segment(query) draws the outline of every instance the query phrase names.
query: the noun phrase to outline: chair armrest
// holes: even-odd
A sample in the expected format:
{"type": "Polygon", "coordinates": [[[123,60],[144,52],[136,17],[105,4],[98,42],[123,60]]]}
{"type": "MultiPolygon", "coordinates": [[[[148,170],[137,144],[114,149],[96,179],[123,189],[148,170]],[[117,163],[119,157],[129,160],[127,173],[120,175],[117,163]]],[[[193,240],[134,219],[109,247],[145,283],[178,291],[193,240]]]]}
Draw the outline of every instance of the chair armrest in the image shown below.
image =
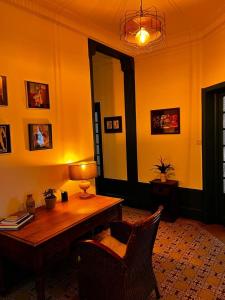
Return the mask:
{"type": "Polygon", "coordinates": [[[125,221],[117,221],[110,223],[110,225],[111,235],[115,238],[121,242],[126,244],[127,243],[131,233],[133,226],[133,225],[125,221]]]}

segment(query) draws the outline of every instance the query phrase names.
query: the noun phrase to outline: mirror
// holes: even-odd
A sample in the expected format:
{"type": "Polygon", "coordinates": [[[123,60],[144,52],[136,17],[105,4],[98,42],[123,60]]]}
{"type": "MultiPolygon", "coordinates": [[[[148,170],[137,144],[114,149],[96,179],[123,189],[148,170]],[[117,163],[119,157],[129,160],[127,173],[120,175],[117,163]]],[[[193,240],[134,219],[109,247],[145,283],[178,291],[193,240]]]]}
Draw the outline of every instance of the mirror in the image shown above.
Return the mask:
{"type": "Polygon", "coordinates": [[[95,158],[97,161],[98,172],[99,176],[95,179],[96,187],[96,192],[100,195],[108,195],[123,198],[129,201],[133,201],[138,181],[137,168],[137,150],[136,127],[135,81],[134,64],[134,58],[116,50],[106,46],[93,40],[89,39],[88,44],[90,67],[91,85],[93,116],[93,130],[95,146],[95,158]]]}
{"type": "Polygon", "coordinates": [[[105,178],[121,180],[127,180],[127,160],[126,137],[126,124],[125,111],[124,88],[124,73],[121,69],[121,64],[119,59],[104,54],[97,51],[92,58],[93,76],[93,89],[95,113],[95,135],[96,153],[98,169],[98,174],[105,178]]]}

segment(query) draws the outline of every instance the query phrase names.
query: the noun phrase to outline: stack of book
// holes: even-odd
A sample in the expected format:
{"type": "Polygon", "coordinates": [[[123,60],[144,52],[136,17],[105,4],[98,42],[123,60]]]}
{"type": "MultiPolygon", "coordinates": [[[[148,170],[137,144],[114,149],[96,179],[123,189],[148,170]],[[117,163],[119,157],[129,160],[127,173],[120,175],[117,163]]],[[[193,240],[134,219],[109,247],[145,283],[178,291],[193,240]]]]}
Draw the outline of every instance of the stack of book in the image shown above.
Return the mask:
{"type": "Polygon", "coordinates": [[[8,217],[4,219],[0,222],[0,230],[17,230],[29,222],[33,219],[34,215],[30,214],[27,212],[19,212],[15,214],[8,217]]]}

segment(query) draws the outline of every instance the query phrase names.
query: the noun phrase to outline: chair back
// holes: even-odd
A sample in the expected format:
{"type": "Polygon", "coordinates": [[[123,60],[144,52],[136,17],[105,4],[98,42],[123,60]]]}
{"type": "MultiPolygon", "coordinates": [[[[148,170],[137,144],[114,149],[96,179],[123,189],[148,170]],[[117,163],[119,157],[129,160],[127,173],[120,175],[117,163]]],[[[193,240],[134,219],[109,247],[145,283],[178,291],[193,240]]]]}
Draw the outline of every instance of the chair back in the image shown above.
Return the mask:
{"type": "Polygon", "coordinates": [[[154,214],[142,221],[137,222],[133,224],[132,231],[127,244],[127,248],[126,253],[124,259],[129,268],[133,266],[136,270],[139,264],[140,267],[146,264],[146,260],[147,261],[151,260],[153,248],[160,220],[162,209],[163,211],[163,206],[160,206],[154,214]]]}

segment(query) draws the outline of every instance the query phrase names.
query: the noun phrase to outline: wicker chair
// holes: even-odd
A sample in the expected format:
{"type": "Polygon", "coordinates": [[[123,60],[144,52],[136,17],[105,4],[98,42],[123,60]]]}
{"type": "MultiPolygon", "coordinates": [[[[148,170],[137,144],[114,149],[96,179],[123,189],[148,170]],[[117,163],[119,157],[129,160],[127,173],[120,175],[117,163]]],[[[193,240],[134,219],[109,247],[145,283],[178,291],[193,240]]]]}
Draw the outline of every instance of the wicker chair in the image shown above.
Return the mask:
{"type": "Polygon", "coordinates": [[[160,206],[158,210],[151,216],[142,221],[131,224],[127,222],[113,222],[111,225],[111,235],[100,241],[88,240],[80,242],[77,249],[79,257],[78,272],[79,294],[81,300],[147,300],[151,292],[155,290],[157,299],[160,298],[156,280],[152,266],[152,252],[163,207],[160,206]]]}

